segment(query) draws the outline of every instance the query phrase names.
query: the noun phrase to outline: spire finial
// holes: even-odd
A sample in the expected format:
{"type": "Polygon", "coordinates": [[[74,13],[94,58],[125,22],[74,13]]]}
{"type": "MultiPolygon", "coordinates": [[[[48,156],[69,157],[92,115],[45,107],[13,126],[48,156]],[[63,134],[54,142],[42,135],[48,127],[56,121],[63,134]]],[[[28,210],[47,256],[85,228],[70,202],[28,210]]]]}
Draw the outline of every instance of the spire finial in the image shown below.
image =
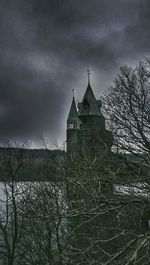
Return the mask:
{"type": "Polygon", "coordinates": [[[88,79],[88,85],[90,85],[90,74],[91,74],[89,69],[87,69],[88,79]]]}
{"type": "Polygon", "coordinates": [[[74,99],[74,94],[75,90],[73,89],[72,88],[73,97],[74,99]]]}

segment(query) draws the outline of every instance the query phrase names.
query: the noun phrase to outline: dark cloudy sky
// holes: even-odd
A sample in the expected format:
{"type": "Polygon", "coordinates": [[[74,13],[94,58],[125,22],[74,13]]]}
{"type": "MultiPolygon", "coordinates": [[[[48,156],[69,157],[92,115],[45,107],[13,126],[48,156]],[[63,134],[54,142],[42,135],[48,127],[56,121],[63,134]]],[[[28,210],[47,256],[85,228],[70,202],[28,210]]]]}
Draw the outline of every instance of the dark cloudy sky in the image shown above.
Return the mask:
{"type": "Polygon", "coordinates": [[[150,53],[150,0],[0,0],[0,143],[2,144],[13,139],[20,141],[31,140],[34,146],[40,147],[42,134],[51,147],[57,140],[61,143],[65,138],[65,122],[70,105],[72,96],[72,89],[76,89],[76,100],[80,99],[86,89],[87,81],[86,69],[90,68],[92,72],[92,87],[97,97],[101,96],[103,90],[111,83],[118,72],[121,65],[126,64],[134,65],[150,53]]]}

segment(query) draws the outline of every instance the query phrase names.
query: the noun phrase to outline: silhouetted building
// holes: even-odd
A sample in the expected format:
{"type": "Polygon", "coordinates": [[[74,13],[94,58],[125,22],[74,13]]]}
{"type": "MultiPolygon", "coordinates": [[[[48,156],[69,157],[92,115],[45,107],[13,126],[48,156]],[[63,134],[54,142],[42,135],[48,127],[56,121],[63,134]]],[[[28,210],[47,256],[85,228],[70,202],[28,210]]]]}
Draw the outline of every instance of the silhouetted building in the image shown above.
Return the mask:
{"type": "Polygon", "coordinates": [[[113,136],[112,138],[112,133],[105,128],[105,118],[101,111],[101,100],[96,100],[95,96],[93,92],[90,84],[90,80],[88,80],[88,85],[86,91],[82,100],[78,105],[78,109],[77,109],[74,97],[74,94],[73,97],[72,102],[70,110],[67,121],[67,152],[76,152],[83,151],[98,154],[99,156],[110,153],[112,144],[113,136]]]}

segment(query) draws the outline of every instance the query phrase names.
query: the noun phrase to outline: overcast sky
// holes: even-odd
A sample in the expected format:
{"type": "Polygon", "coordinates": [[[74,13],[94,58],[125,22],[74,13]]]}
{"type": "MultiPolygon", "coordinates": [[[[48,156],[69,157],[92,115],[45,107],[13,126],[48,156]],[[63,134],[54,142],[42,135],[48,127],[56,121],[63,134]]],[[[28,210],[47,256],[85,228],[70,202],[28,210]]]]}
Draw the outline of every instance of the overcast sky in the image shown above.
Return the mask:
{"type": "Polygon", "coordinates": [[[150,0],[0,0],[0,144],[4,144],[9,140],[23,141],[28,140],[32,141],[34,147],[40,147],[42,142],[40,137],[44,136],[50,147],[54,145],[56,141],[63,142],[65,139],[65,127],[67,115],[70,107],[72,96],[72,89],[76,90],[76,101],[81,100],[87,85],[87,76],[86,69],[90,68],[92,73],[91,78],[92,87],[97,97],[101,96],[103,91],[107,88],[117,74],[121,65],[128,64],[135,65],[146,56],[150,53],[150,0]]]}

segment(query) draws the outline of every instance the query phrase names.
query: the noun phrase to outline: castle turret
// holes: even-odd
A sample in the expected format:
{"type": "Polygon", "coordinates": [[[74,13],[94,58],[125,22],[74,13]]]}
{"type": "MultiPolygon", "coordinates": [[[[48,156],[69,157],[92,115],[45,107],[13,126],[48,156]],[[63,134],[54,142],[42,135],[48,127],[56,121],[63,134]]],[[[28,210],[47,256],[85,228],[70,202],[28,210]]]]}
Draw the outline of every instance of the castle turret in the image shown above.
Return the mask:
{"type": "Polygon", "coordinates": [[[82,102],[78,104],[79,112],[79,117],[83,123],[82,129],[83,127],[96,126],[97,126],[102,129],[105,129],[105,120],[104,115],[103,117],[100,107],[101,109],[101,101],[96,99],[92,90],[90,83],[88,83],[88,85],[82,101],[82,102]]]}
{"type": "Polygon", "coordinates": [[[80,116],[89,115],[93,115],[98,116],[100,115],[100,111],[99,111],[96,99],[93,92],[90,84],[88,84],[87,88],[82,101],[80,104],[80,108],[79,113],[80,116]]]}
{"type": "Polygon", "coordinates": [[[74,95],[73,96],[72,102],[68,117],[67,122],[67,151],[75,151],[77,149],[78,145],[79,132],[81,124],[81,120],[79,118],[75,102],[74,95]]]}

